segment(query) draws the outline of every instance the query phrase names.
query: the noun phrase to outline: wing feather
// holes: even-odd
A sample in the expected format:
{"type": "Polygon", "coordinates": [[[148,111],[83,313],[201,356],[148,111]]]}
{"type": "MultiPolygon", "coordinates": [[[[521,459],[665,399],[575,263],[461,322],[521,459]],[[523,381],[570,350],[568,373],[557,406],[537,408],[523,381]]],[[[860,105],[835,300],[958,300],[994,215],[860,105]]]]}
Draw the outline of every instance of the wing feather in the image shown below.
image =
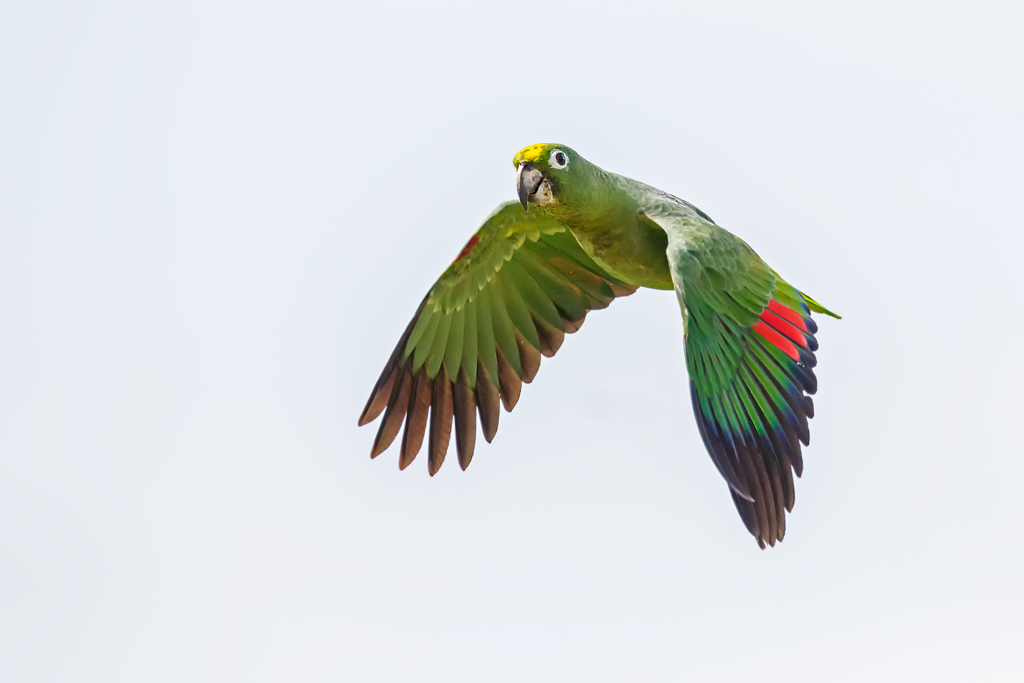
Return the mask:
{"type": "Polygon", "coordinates": [[[500,416],[500,398],[496,383],[488,375],[488,371],[482,366],[478,366],[478,380],[476,384],[475,393],[482,430],[486,441],[490,443],[496,434],[500,416]]]}
{"type": "Polygon", "coordinates": [[[502,405],[510,412],[519,400],[524,382],[530,383],[539,372],[542,356],[552,357],[561,347],[566,333],[578,330],[589,310],[606,307],[614,298],[632,293],[636,288],[610,276],[588,257],[565,226],[539,211],[526,213],[516,201],[501,206],[474,235],[424,299],[388,361],[359,418],[360,426],[384,415],[371,451],[374,457],[390,446],[405,422],[399,461],[404,469],[416,457],[428,426],[428,470],[432,476],[442,465],[453,428],[460,467],[467,468],[472,459],[476,441],[477,416],[484,438],[490,442],[496,434],[502,405]]]}
{"type": "Polygon", "coordinates": [[[409,405],[401,447],[399,465],[400,469],[405,469],[415,458],[421,448],[427,425],[431,396],[431,384],[424,373],[417,373],[413,377],[410,393],[409,405]]]}
{"type": "Polygon", "coordinates": [[[454,386],[453,395],[453,406],[455,422],[456,446],[460,467],[464,470],[468,467],[474,451],[476,432],[476,402],[465,367],[463,367],[454,386]]]}
{"type": "Polygon", "coordinates": [[[433,378],[430,422],[428,470],[432,477],[437,472],[444,461],[449,443],[454,412],[451,383],[445,372],[441,372],[433,378]]]}
{"type": "Polygon", "coordinates": [[[673,279],[685,320],[687,365],[691,382],[691,398],[701,437],[717,469],[727,481],[740,518],[762,548],[784,539],[787,513],[795,503],[794,473],[799,477],[803,468],[801,446],[809,443],[808,419],[814,414],[810,396],[817,388],[814,353],[818,347],[808,304],[801,293],[780,279],[744,242],[702,217],[684,213],[647,216],[666,230],[673,279]]]}

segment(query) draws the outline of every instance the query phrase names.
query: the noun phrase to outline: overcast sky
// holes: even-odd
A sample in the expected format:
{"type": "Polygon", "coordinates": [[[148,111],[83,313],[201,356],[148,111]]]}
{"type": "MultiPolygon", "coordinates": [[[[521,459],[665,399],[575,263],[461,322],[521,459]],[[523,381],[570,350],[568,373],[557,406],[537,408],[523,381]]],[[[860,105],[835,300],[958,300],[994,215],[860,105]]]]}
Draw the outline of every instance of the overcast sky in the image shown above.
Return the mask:
{"type": "Polygon", "coordinates": [[[1024,184],[1024,24],[1019,2],[768,2],[556,3],[194,2],[9,2],[0,9],[0,679],[7,681],[679,681],[1021,680],[1024,452],[1022,445],[1022,188],[1024,184]],[[699,437],[689,405],[678,304],[671,293],[645,291],[593,314],[542,371],[465,473],[453,457],[430,479],[424,456],[399,473],[396,449],[369,460],[375,427],[356,428],[356,418],[383,364],[426,290],[495,205],[514,197],[513,154],[528,143],[567,143],[596,164],[687,198],[753,246],[782,276],[846,318],[820,320],[817,413],[784,543],[762,552],[747,533],[699,437]]]}

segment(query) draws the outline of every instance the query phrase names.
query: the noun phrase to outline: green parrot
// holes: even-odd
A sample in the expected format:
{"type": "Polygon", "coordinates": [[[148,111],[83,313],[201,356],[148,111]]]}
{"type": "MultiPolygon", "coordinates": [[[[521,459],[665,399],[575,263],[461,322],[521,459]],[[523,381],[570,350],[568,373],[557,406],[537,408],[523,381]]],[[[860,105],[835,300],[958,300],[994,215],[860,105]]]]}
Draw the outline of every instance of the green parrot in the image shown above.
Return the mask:
{"type": "Polygon", "coordinates": [[[398,466],[403,469],[416,459],[429,421],[428,468],[431,476],[439,470],[448,449],[453,422],[459,464],[465,470],[474,454],[477,413],[487,442],[496,436],[501,404],[510,412],[519,399],[522,383],[533,381],[543,356],[554,356],[566,334],[579,330],[587,313],[642,287],[675,291],[681,308],[692,406],[701,437],[717,469],[725,479],[740,517],[761,548],[784,539],[786,516],[794,504],[793,472],[802,473],[801,444],[809,445],[808,419],[812,417],[817,342],[811,312],[840,317],[786,282],[743,241],[721,227],[695,206],[646,184],[600,169],[563,144],[538,144],[524,148],[514,158],[519,201],[502,204],[480,227],[426,295],[387,363],[358,421],[361,426],[384,414],[370,453],[374,458],[392,444],[404,422],[398,466]]]}

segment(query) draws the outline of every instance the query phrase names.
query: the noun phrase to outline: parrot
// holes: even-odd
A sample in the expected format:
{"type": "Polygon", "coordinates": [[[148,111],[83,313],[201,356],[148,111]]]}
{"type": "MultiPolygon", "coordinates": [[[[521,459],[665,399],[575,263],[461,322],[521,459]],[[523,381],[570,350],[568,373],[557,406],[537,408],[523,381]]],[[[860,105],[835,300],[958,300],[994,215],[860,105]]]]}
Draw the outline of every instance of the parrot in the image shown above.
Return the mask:
{"type": "Polygon", "coordinates": [[[370,450],[373,459],[393,444],[400,430],[399,467],[404,470],[420,452],[428,426],[427,463],[431,477],[439,470],[448,451],[453,424],[458,462],[464,471],[474,455],[478,416],[481,432],[489,444],[496,435],[501,405],[510,413],[520,398],[522,384],[534,380],[542,358],[556,354],[566,334],[578,331],[588,313],[643,288],[674,291],[681,309],[685,359],[692,409],[703,444],[728,488],[741,520],[761,549],[782,540],[795,499],[793,474],[803,474],[802,446],[809,446],[808,419],[814,415],[816,328],[812,313],[841,318],[784,280],[746,242],[724,229],[693,204],[638,181],[603,170],[563,144],[545,143],[525,147],[514,156],[517,198],[502,204],[484,221],[422,300],[375,384],[357,423],[362,427],[384,414],[370,450]]]}

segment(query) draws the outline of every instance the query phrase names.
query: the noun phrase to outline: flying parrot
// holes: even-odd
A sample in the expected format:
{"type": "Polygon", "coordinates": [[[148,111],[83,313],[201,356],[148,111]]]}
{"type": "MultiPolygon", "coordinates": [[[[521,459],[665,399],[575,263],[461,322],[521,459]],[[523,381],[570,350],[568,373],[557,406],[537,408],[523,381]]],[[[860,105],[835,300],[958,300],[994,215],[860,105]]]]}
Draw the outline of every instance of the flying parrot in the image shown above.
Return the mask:
{"type": "Polygon", "coordinates": [[[563,144],[538,144],[523,148],[514,158],[518,199],[501,205],[480,227],[426,295],[390,357],[358,421],[362,426],[384,414],[370,453],[374,458],[393,443],[404,423],[399,459],[402,470],[417,457],[429,422],[428,469],[431,476],[439,470],[448,449],[453,423],[459,464],[465,470],[474,453],[478,414],[483,436],[489,443],[498,431],[499,403],[511,412],[520,397],[522,383],[534,380],[542,356],[553,357],[567,333],[578,331],[588,313],[642,287],[675,291],[681,308],[692,407],[703,443],[727,485],[740,517],[761,548],[784,539],[786,518],[794,503],[793,473],[802,474],[801,444],[809,445],[808,419],[814,415],[816,328],[811,312],[840,317],[786,282],[747,245],[695,206],[646,184],[603,170],[563,144]]]}

